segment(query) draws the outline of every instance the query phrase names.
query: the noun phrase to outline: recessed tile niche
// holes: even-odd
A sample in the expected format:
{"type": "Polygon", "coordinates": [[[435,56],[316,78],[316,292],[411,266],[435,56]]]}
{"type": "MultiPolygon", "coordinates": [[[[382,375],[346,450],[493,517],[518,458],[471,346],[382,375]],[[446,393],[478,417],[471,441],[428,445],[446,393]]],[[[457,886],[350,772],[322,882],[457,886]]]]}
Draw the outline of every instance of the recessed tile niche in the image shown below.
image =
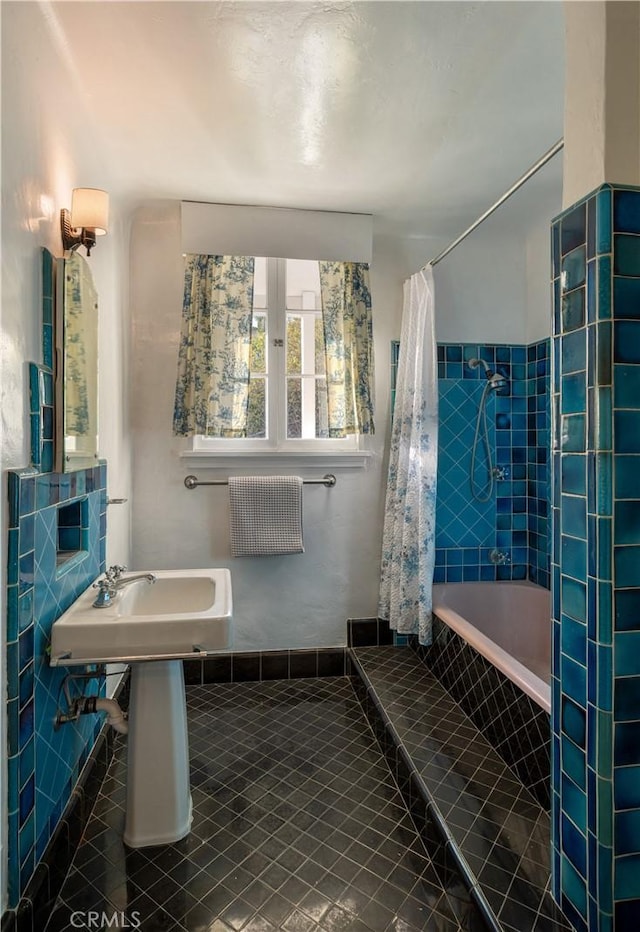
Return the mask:
{"type": "Polygon", "coordinates": [[[57,535],[56,566],[59,571],[69,566],[71,562],[83,559],[88,553],[89,547],[88,536],[89,530],[88,511],[88,498],[86,497],[59,506],[57,512],[57,535]]]}

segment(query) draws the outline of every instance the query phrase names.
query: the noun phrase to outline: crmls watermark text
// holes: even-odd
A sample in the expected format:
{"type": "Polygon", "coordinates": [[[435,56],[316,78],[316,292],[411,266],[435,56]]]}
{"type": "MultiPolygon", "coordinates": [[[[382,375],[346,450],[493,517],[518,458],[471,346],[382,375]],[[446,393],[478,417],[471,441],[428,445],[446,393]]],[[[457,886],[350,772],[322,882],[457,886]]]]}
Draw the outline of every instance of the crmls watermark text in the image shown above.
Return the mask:
{"type": "Polygon", "coordinates": [[[119,931],[129,929],[133,930],[142,928],[140,914],[137,910],[128,915],[123,912],[115,912],[111,913],[89,910],[91,911],[74,911],[70,917],[71,928],[83,930],[102,930],[113,929],[119,931]]]}

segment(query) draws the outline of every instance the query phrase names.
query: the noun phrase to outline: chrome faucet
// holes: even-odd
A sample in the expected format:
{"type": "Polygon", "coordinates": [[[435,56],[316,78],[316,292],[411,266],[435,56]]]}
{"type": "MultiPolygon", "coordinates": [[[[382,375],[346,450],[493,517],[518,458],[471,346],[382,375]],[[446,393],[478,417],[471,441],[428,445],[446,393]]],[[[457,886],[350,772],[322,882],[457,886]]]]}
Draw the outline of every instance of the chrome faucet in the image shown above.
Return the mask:
{"type": "Polygon", "coordinates": [[[113,584],[109,580],[105,578],[93,584],[93,587],[99,590],[98,594],[91,606],[95,608],[104,608],[111,604],[116,594],[116,591],[113,584]]]}
{"type": "Polygon", "coordinates": [[[98,595],[92,605],[95,608],[104,608],[111,604],[120,590],[130,583],[134,582],[141,579],[145,579],[151,584],[156,581],[156,577],[150,573],[139,574],[122,579],[122,573],[126,570],[126,566],[119,565],[115,565],[108,568],[105,572],[104,578],[99,580],[93,584],[93,588],[99,589],[98,595]]]}
{"type": "Polygon", "coordinates": [[[157,578],[153,573],[143,573],[125,578],[118,578],[115,583],[115,591],[117,592],[129,584],[139,580],[145,579],[151,584],[155,583],[157,578]]]}

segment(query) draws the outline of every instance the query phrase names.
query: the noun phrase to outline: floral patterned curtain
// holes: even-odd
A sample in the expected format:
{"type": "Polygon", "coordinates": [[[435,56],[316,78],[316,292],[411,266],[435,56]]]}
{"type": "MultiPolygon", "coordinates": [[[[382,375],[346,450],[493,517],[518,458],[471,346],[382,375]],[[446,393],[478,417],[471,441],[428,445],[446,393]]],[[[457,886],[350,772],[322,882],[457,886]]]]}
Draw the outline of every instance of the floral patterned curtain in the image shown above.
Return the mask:
{"type": "Polygon", "coordinates": [[[320,261],[320,273],[327,381],[329,437],[340,438],[353,433],[374,434],[373,409],[373,386],[374,382],[371,302],[368,265],[364,263],[320,261]]]}
{"type": "Polygon", "coordinates": [[[173,426],[174,434],[183,436],[246,437],[249,385],[254,263],[254,257],[188,255],[185,259],[185,277],[182,324],[179,352],[173,426]]]}
{"type": "Polygon", "coordinates": [[[380,593],[378,615],[400,634],[417,634],[422,645],[431,642],[432,587],[435,553],[435,524],[438,420],[437,355],[434,327],[434,294],[432,269],[428,267],[405,282],[403,313],[385,509],[380,593]]]}

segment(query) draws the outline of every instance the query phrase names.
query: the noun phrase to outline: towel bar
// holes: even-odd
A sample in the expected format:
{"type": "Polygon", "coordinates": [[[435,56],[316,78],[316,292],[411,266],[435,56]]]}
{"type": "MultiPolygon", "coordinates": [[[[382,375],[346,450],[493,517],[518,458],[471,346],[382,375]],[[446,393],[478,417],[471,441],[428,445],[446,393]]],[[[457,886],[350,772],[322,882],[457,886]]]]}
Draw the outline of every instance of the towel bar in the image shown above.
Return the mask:
{"type": "MultiPolygon", "coordinates": [[[[199,480],[195,475],[188,475],[184,480],[184,484],[187,489],[192,490],[199,486],[212,485],[228,485],[228,479],[220,479],[204,481],[199,480]]],[[[335,486],[337,481],[335,475],[331,474],[327,474],[322,479],[303,479],[303,484],[321,484],[328,488],[335,486]]]]}

